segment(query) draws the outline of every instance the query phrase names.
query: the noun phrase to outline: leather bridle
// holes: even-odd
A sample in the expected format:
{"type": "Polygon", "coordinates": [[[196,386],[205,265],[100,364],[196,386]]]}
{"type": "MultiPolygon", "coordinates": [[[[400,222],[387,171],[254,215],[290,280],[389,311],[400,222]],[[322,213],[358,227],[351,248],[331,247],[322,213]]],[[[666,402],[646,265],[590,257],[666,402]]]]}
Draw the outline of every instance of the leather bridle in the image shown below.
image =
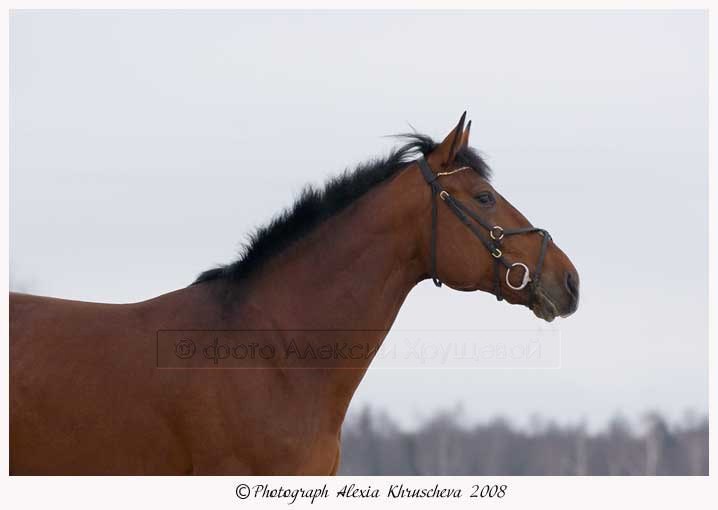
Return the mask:
{"type": "Polygon", "coordinates": [[[438,181],[439,177],[452,174],[471,167],[464,167],[448,172],[434,174],[425,158],[421,157],[417,162],[425,181],[430,185],[432,194],[431,230],[430,251],[431,277],[436,287],[441,287],[442,283],[436,273],[437,215],[437,196],[445,203],[453,213],[479,240],[486,248],[494,259],[494,282],[495,294],[498,300],[503,300],[501,288],[500,269],[502,265],[506,268],[505,280],[508,287],[514,290],[521,290],[529,286],[529,307],[533,302],[540,285],[540,280],[542,268],[550,236],[546,230],[533,227],[525,227],[513,229],[505,229],[498,225],[491,225],[446,191],[438,181]],[[541,248],[537,264],[532,277],[526,264],[519,262],[510,263],[505,258],[500,248],[502,239],[507,236],[534,233],[542,236],[541,248]],[[520,285],[514,286],[510,281],[509,276],[512,268],[517,267],[523,268],[524,274],[520,285]],[[484,228],[488,233],[488,237],[478,228],[477,224],[484,228]]]}

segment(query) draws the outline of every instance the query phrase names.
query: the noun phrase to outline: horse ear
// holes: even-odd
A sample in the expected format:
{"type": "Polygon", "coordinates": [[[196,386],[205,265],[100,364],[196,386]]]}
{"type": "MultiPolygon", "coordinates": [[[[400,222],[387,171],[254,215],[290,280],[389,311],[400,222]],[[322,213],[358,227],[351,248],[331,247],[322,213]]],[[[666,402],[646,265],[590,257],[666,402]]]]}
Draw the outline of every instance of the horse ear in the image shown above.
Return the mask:
{"type": "Polygon", "coordinates": [[[460,145],[460,150],[468,147],[470,132],[472,122],[471,120],[467,123],[465,131],[463,131],[462,138],[460,145]]]}
{"type": "Polygon", "coordinates": [[[464,111],[457,125],[433,151],[428,157],[430,165],[435,168],[440,167],[446,169],[452,164],[457,154],[461,147],[463,128],[466,115],[466,111],[464,111]]]}

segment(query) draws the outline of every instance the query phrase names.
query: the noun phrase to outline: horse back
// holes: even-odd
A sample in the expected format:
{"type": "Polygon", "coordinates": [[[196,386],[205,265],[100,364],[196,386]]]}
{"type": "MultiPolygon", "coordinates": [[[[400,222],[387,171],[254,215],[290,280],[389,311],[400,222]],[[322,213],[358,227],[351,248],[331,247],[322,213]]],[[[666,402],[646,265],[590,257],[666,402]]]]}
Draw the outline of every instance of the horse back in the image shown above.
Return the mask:
{"type": "MultiPolygon", "coordinates": [[[[116,305],[82,302],[23,294],[11,293],[9,301],[10,327],[10,411],[11,472],[18,474],[87,474],[90,465],[96,466],[95,473],[130,473],[143,471],[147,466],[140,465],[140,454],[149,444],[138,431],[141,419],[151,427],[158,422],[137,397],[144,391],[151,391],[150,378],[154,372],[153,337],[145,331],[140,305],[116,305]],[[104,455],[97,460],[97,448],[107,453],[117,448],[114,456],[104,455]],[[132,440],[122,443],[120,439],[128,437],[127,430],[134,430],[132,440]]],[[[158,438],[147,434],[155,442],[158,438]]]]}

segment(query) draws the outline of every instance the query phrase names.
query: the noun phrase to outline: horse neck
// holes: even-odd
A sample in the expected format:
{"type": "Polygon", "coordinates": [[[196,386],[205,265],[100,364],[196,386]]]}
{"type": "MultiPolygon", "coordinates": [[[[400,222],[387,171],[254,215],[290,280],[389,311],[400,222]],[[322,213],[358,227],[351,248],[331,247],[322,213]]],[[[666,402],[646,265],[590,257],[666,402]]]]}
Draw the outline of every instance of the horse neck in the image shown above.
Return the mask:
{"type": "Polygon", "coordinates": [[[427,204],[421,204],[421,197],[428,192],[418,173],[405,169],[389,181],[379,185],[338,214],[324,222],[304,238],[267,262],[249,285],[250,304],[284,329],[389,329],[407,294],[416,283],[424,278],[427,272],[420,244],[420,230],[427,227],[421,218],[427,204]]]}
{"type": "MultiPolygon", "coordinates": [[[[423,229],[428,229],[429,191],[416,168],[407,168],[388,181],[377,186],[338,214],[324,222],[308,235],[268,261],[257,274],[250,278],[242,294],[240,307],[228,329],[253,327],[278,330],[361,331],[355,335],[343,335],[362,345],[372,354],[359,362],[352,360],[352,370],[322,370],[323,383],[329,383],[347,406],[351,397],[394,321],[408,293],[427,273],[423,229]]],[[[346,360],[336,359],[334,368],[346,368],[346,360]]]]}

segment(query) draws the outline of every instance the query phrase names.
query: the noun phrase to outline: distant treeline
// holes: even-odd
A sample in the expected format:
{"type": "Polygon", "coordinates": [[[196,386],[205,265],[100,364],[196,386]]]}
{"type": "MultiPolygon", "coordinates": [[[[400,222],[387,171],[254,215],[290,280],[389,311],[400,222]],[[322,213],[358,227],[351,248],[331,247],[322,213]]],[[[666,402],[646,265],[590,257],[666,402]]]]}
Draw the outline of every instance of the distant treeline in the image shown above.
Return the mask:
{"type": "Polygon", "coordinates": [[[584,426],[561,426],[551,423],[537,424],[529,431],[521,431],[502,418],[470,427],[458,425],[455,413],[441,413],[413,433],[402,431],[388,415],[365,408],[359,415],[347,421],[342,432],[342,460],[339,474],[346,475],[612,475],[708,475],[708,418],[687,417],[681,425],[670,425],[659,413],[648,413],[641,421],[640,431],[634,431],[624,419],[617,417],[601,432],[589,434],[584,426]]]}

